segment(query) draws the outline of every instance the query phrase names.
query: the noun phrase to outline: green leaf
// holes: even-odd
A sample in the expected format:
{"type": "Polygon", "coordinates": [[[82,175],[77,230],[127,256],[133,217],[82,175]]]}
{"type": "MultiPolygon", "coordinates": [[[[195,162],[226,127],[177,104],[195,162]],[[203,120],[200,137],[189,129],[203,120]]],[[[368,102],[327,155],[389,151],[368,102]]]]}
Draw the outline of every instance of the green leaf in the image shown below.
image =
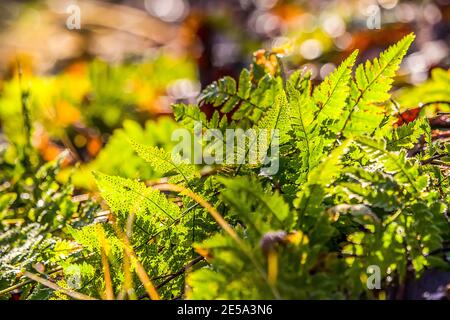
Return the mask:
{"type": "Polygon", "coordinates": [[[147,187],[144,183],[134,180],[106,175],[98,172],[93,172],[103,198],[106,200],[112,211],[123,216],[127,216],[133,213],[148,221],[153,220],[155,216],[163,221],[174,220],[179,216],[180,212],[179,207],[174,203],[168,200],[166,196],[154,188],[147,187]]]}
{"type": "Polygon", "coordinates": [[[351,85],[350,101],[344,112],[340,131],[346,135],[353,134],[353,135],[370,134],[379,126],[384,116],[383,109],[376,105],[387,101],[390,97],[389,92],[392,86],[394,77],[402,59],[415,37],[413,34],[409,34],[396,44],[390,47],[385,51],[381,53],[379,58],[375,58],[372,62],[368,60],[365,64],[361,64],[356,68],[355,79],[351,85]]]}
{"type": "Polygon", "coordinates": [[[392,131],[392,137],[387,140],[387,148],[391,150],[409,149],[413,148],[418,141],[422,135],[426,134],[430,129],[428,124],[428,120],[424,118],[419,118],[419,119],[401,126],[392,131]]]}
{"type": "Polygon", "coordinates": [[[314,103],[318,106],[319,110],[316,115],[316,116],[320,115],[319,123],[326,119],[339,119],[346,104],[347,99],[350,93],[350,83],[352,68],[359,51],[354,51],[348,58],[341,63],[339,67],[323,80],[319,86],[315,88],[313,96],[314,103]]]}
{"type": "Polygon", "coordinates": [[[276,98],[274,105],[266,111],[262,118],[259,120],[255,127],[258,129],[273,130],[278,130],[280,144],[284,143],[290,139],[290,137],[288,134],[291,129],[290,107],[288,103],[286,95],[283,89],[279,88],[279,93],[276,98]]]}
{"type": "Polygon", "coordinates": [[[251,81],[251,77],[250,73],[247,69],[243,69],[240,75],[239,82],[238,96],[242,99],[245,100],[249,98],[252,86],[251,81]]]}
{"type": "Polygon", "coordinates": [[[418,165],[411,160],[407,159],[406,152],[402,151],[398,153],[391,152],[387,150],[386,143],[385,141],[379,141],[366,137],[357,137],[355,140],[366,152],[371,159],[375,159],[383,165],[385,172],[393,174],[398,183],[408,188],[412,188],[415,193],[418,193],[423,190],[428,186],[428,177],[420,174],[418,165]]]}
{"type": "Polygon", "coordinates": [[[297,194],[297,197],[293,204],[300,210],[300,217],[303,217],[305,214],[310,215],[316,215],[323,211],[322,201],[325,195],[325,188],[334,181],[339,174],[340,170],[340,160],[342,156],[346,151],[351,140],[346,140],[337,148],[333,150],[329,156],[309,173],[306,183],[297,194]]]}
{"type": "Polygon", "coordinates": [[[146,161],[157,171],[164,175],[171,176],[171,182],[183,182],[189,185],[189,180],[199,176],[198,172],[195,165],[190,163],[188,159],[183,160],[179,154],[171,154],[158,147],[140,145],[134,141],[130,141],[134,149],[139,156],[146,161]]]}
{"type": "Polygon", "coordinates": [[[277,191],[272,194],[264,191],[260,183],[254,179],[250,179],[241,177],[235,177],[237,178],[229,179],[222,178],[218,180],[227,187],[223,190],[222,195],[226,198],[229,203],[233,203],[238,211],[244,206],[238,202],[238,198],[240,198],[247,203],[244,205],[246,206],[253,202],[261,209],[255,214],[259,216],[248,217],[248,219],[257,220],[263,218],[265,219],[269,216],[273,216],[281,222],[286,221],[286,219],[293,221],[290,215],[289,205],[285,202],[283,198],[277,191]]]}

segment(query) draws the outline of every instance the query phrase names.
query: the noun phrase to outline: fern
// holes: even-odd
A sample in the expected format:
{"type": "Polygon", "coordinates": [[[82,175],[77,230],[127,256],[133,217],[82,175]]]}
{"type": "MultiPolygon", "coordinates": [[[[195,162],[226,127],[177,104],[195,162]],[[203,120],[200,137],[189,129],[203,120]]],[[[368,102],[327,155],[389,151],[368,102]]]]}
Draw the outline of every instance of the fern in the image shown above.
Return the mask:
{"type": "Polygon", "coordinates": [[[386,150],[386,142],[379,142],[369,138],[364,137],[360,137],[356,140],[369,155],[372,158],[376,158],[379,163],[383,164],[384,170],[388,173],[393,174],[395,178],[398,182],[406,187],[410,187],[417,193],[421,191],[427,187],[429,178],[425,175],[420,175],[419,169],[417,164],[411,163],[411,161],[406,159],[406,153],[402,150],[398,155],[386,150]]]}
{"type": "Polygon", "coordinates": [[[316,117],[320,114],[319,122],[325,119],[330,119],[334,120],[339,119],[346,104],[347,99],[350,93],[350,84],[352,68],[359,51],[354,51],[347,59],[342,62],[340,66],[327,77],[324,80],[320,85],[315,88],[313,95],[313,100],[320,110],[316,113],[316,117]]]}
{"type": "Polygon", "coordinates": [[[322,139],[318,134],[318,128],[315,116],[314,116],[319,110],[313,101],[309,94],[311,90],[311,83],[309,79],[309,75],[302,77],[297,74],[293,74],[287,82],[286,89],[289,99],[289,105],[291,113],[292,128],[296,135],[298,141],[297,144],[297,149],[301,151],[304,165],[303,166],[302,171],[308,171],[314,165],[314,161],[312,158],[316,155],[321,155],[322,152],[318,150],[314,151],[313,149],[320,149],[322,144],[322,139]]]}
{"type": "Polygon", "coordinates": [[[326,159],[309,173],[307,182],[303,186],[301,191],[297,195],[298,199],[294,203],[299,209],[300,218],[302,218],[304,214],[314,215],[320,213],[323,209],[322,204],[322,200],[325,195],[325,188],[335,179],[337,174],[339,171],[339,162],[340,158],[345,151],[350,141],[345,141],[340,147],[335,149],[326,159]]]}
{"type": "Polygon", "coordinates": [[[402,148],[409,149],[413,148],[415,144],[419,142],[420,137],[424,134],[429,131],[429,125],[427,120],[422,118],[407,124],[401,126],[392,131],[392,135],[388,141],[386,147],[392,150],[397,150],[402,148]]]}
{"type": "MultiPolygon", "coordinates": [[[[69,181],[66,185],[61,183],[56,179],[61,170],[62,162],[66,154],[62,154],[54,161],[35,167],[28,164],[26,166],[19,160],[13,165],[8,165],[8,157],[4,155],[5,150],[0,150],[0,182],[1,186],[0,207],[0,252],[2,252],[0,259],[0,288],[4,289],[19,282],[24,271],[33,272],[37,269],[51,272],[59,267],[71,253],[67,246],[63,249],[59,244],[69,238],[63,231],[68,228],[84,226],[92,223],[99,208],[91,199],[81,202],[74,201],[73,185],[69,181]]],[[[36,289],[35,298],[49,299],[54,296],[54,292],[50,290],[42,290],[38,297],[36,289]]],[[[31,149],[24,149],[23,153],[28,159],[32,158],[31,149]]],[[[25,289],[24,298],[34,290],[25,289]]],[[[0,299],[8,298],[4,294],[0,299]]]]}
{"type": "Polygon", "coordinates": [[[253,178],[250,184],[245,178],[238,177],[234,179],[227,179],[223,178],[218,180],[227,188],[222,195],[226,202],[231,204],[235,209],[240,218],[245,219],[245,222],[254,225],[256,230],[262,232],[266,232],[270,230],[258,230],[260,226],[265,225],[259,220],[276,219],[279,224],[279,228],[284,228],[289,225],[289,220],[292,223],[293,218],[289,206],[278,192],[271,194],[266,192],[258,181],[253,178]]]}
{"type": "Polygon", "coordinates": [[[286,95],[282,89],[280,92],[275,100],[274,105],[267,110],[262,118],[256,124],[255,128],[260,129],[272,131],[273,130],[278,130],[279,138],[281,144],[289,140],[288,132],[291,130],[290,115],[290,110],[286,95]]]}
{"type": "Polygon", "coordinates": [[[358,66],[355,73],[355,79],[351,84],[351,89],[350,98],[348,106],[344,111],[342,126],[340,132],[344,134],[369,134],[379,126],[383,117],[383,111],[375,104],[386,102],[389,98],[389,91],[393,83],[393,79],[402,59],[415,37],[412,33],[396,44],[392,46],[382,53],[379,58],[375,58],[372,62],[368,61],[364,64],[358,66]]]}
{"type": "Polygon", "coordinates": [[[276,82],[269,74],[262,77],[256,85],[252,85],[252,73],[245,69],[241,73],[239,79],[239,86],[237,86],[235,80],[230,77],[225,77],[213,83],[205,88],[202,92],[199,98],[200,104],[209,103],[216,107],[221,107],[221,113],[228,113],[232,111],[238,106],[240,107],[233,113],[232,118],[235,120],[248,120],[253,122],[257,121],[264,111],[274,103],[276,95],[276,82]]]}
{"type": "Polygon", "coordinates": [[[132,141],[132,145],[137,154],[151,165],[155,170],[160,172],[161,174],[171,176],[171,181],[188,183],[189,179],[196,177],[198,172],[193,164],[189,164],[188,162],[183,160],[179,154],[172,155],[158,147],[145,146],[132,141]]]}
{"type": "Polygon", "coordinates": [[[174,114],[176,120],[181,122],[186,128],[193,130],[196,122],[201,122],[204,127],[208,129],[212,129],[219,128],[223,130],[232,126],[232,124],[229,124],[226,116],[225,115],[220,118],[220,116],[217,110],[214,113],[212,117],[209,121],[206,118],[206,116],[197,105],[174,104],[172,107],[174,114]]]}
{"type": "MultiPolygon", "coordinates": [[[[388,102],[395,72],[414,37],[409,35],[372,61],[358,66],[353,77],[352,70],[357,54],[353,53],[321,83],[314,87],[309,75],[296,71],[288,79],[282,79],[275,55],[259,52],[255,56],[269,65],[254,63],[252,69],[243,71],[237,84],[232,78],[226,77],[207,87],[199,98],[199,104],[173,106],[175,118],[189,132],[194,132],[198,121],[206,128],[216,128],[223,132],[231,128],[244,132],[248,129],[279,130],[279,170],[270,175],[260,169],[261,164],[194,164],[168,152],[170,145],[158,139],[148,146],[132,141],[127,157],[143,158],[162,180],[150,183],[96,172],[94,176],[108,212],[107,224],[95,219],[74,224],[67,222],[76,214],[87,215],[68,202],[69,186],[62,197],[56,196],[51,166],[27,176],[41,180],[44,192],[37,191],[52,214],[31,206],[19,196],[28,186],[21,186],[0,195],[0,215],[3,220],[20,218],[26,221],[26,237],[19,227],[7,227],[1,223],[0,249],[10,252],[1,259],[1,284],[12,285],[20,268],[30,269],[36,259],[62,268],[65,274],[53,280],[66,289],[76,268],[81,274],[80,293],[102,298],[107,285],[119,297],[147,297],[137,272],[145,270],[162,298],[213,299],[377,299],[386,295],[390,287],[402,288],[412,269],[419,277],[425,269],[448,269],[449,221],[447,217],[450,185],[447,171],[450,149],[447,141],[437,141],[426,119],[421,118],[402,126],[395,126],[388,102]],[[382,288],[376,291],[368,290],[366,269],[370,265],[378,265],[382,273],[382,288]],[[143,269],[131,266],[127,252],[129,243],[143,269]],[[207,102],[217,108],[210,119],[199,108],[207,102]],[[62,219],[64,238],[46,231],[47,226],[59,227],[62,219]],[[41,256],[32,250],[49,245],[41,256]],[[106,263],[111,277],[111,283],[106,282],[106,263]],[[24,203],[24,210],[15,210],[24,203]]],[[[53,295],[60,297],[62,293],[28,286],[31,298],[53,295]]],[[[237,147],[233,152],[247,155],[248,149],[237,147]]],[[[142,134],[136,134],[142,144],[146,142],[142,134]]],[[[166,128],[162,123],[154,123],[157,128],[166,128]]],[[[7,180],[14,181],[12,173],[7,180]]]]}
{"type": "MultiPolygon", "coordinates": [[[[108,203],[109,207],[116,213],[120,215],[131,213],[135,214],[145,220],[158,220],[164,224],[173,221],[179,217],[180,213],[179,207],[172,202],[168,201],[166,197],[158,191],[152,188],[147,187],[144,183],[133,180],[110,176],[99,173],[94,173],[98,185],[103,197],[108,203]]],[[[158,223],[152,222],[156,225],[158,223]]]]}

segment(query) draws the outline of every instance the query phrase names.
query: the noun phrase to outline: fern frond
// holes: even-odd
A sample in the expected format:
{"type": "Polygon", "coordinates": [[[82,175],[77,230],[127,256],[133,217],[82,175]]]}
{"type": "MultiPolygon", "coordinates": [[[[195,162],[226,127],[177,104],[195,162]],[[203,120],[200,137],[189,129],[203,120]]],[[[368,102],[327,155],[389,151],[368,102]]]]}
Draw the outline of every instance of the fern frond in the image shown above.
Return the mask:
{"type": "Polygon", "coordinates": [[[68,226],[68,231],[69,233],[77,243],[92,252],[100,252],[102,245],[98,235],[101,231],[108,239],[109,254],[116,257],[121,255],[123,246],[121,242],[115,235],[111,230],[104,230],[107,229],[112,229],[107,227],[109,225],[99,224],[91,224],[84,227],[80,229],[76,229],[72,227],[68,226]]]}
{"type": "Polygon", "coordinates": [[[297,194],[297,198],[294,202],[294,205],[300,210],[299,219],[300,219],[306,214],[310,216],[314,216],[318,214],[323,210],[322,202],[326,193],[325,188],[336,179],[340,171],[340,160],[342,156],[346,151],[349,144],[350,144],[350,140],[346,140],[337,148],[333,150],[329,156],[309,173],[307,181],[300,191],[297,194]]]}
{"type": "Polygon", "coordinates": [[[176,103],[171,106],[172,108],[175,120],[187,126],[194,122],[201,122],[206,124],[207,120],[206,116],[200,109],[197,105],[187,105],[183,103],[176,103]]]}
{"type": "Polygon", "coordinates": [[[387,141],[387,148],[390,150],[398,150],[402,148],[407,149],[412,149],[419,140],[422,135],[427,133],[430,129],[429,124],[427,119],[423,118],[420,118],[412,122],[405,124],[394,129],[391,133],[391,135],[387,141]]]}
{"type": "Polygon", "coordinates": [[[145,146],[135,142],[136,141],[131,140],[131,144],[133,148],[140,157],[146,161],[153,167],[155,171],[159,172],[164,175],[170,176],[172,182],[184,182],[189,185],[189,180],[199,176],[198,172],[195,165],[188,162],[188,160],[183,160],[179,154],[171,154],[160,148],[152,146],[145,146]]]}
{"type": "Polygon", "coordinates": [[[250,100],[251,103],[245,103],[234,113],[232,118],[236,120],[244,119],[247,117],[254,122],[258,121],[265,111],[272,106],[275,102],[277,96],[282,85],[282,81],[280,77],[274,78],[268,74],[260,79],[255,88],[251,91],[250,100]]]}
{"type": "Polygon", "coordinates": [[[237,88],[236,82],[232,77],[226,76],[214,82],[206,87],[202,92],[199,98],[200,103],[210,103],[215,107],[221,106],[221,112],[227,113],[234,109],[238,104],[243,102],[252,104],[249,99],[251,87],[252,87],[250,73],[246,68],[240,73],[239,84],[239,88],[237,88]]]}
{"type": "Polygon", "coordinates": [[[251,79],[251,75],[249,71],[247,69],[243,69],[240,75],[239,80],[239,86],[237,94],[240,98],[245,99],[243,100],[249,99],[252,87],[251,79]]]}
{"type": "Polygon", "coordinates": [[[200,104],[209,103],[216,107],[221,107],[221,113],[228,113],[235,110],[231,119],[240,120],[247,118],[253,121],[257,120],[265,110],[273,104],[276,95],[275,86],[277,82],[274,78],[269,75],[265,75],[254,88],[251,81],[251,73],[245,68],[240,75],[238,87],[234,78],[227,76],[219,80],[212,83],[203,90],[198,100],[200,104]],[[236,109],[237,105],[240,107],[236,109]]]}
{"type": "Polygon", "coordinates": [[[255,128],[260,129],[273,130],[277,129],[279,132],[280,143],[287,142],[290,138],[288,133],[291,129],[291,124],[290,107],[288,103],[286,95],[283,89],[279,87],[279,93],[276,98],[273,106],[267,110],[255,126],[255,128]]]}
{"type": "Polygon", "coordinates": [[[346,101],[350,93],[350,88],[349,83],[351,76],[352,69],[359,51],[357,50],[341,63],[339,67],[323,80],[319,86],[315,88],[313,95],[313,99],[319,110],[315,116],[320,116],[319,123],[321,119],[327,118],[332,119],[338,119],[341,115],[342,111],[346,104],[346,101]]]}
{"type": "Polygon", "coordinates": [[[260,220],[267,220],[268,218],[275,217],[279,222],[288,221],[292,221],[293,217],[290,214],[289,206],[278,192],[270,193],[265,191],[260,183],[255,179],[251,179],[240,177],[236,177],[232,179],[222,178],[218,180],[225,185],[226,189],[222,192],[222,196],[239,211],[239,214],[247,214],[248,223],[254,223],[260,220]],[[260,208],[257,212],[250,212],[252,209],[242,210],[242,208],[248,208],[255,202],[255,207],[260,208]]]}
{"type": "Polygon", "coordinates": [[[311,89],[312,87],[309,74],[308,74],[300,78],[295,74],[288,79],[286,86],[287,94],[289,98],[289,109],[293,132],[296,138],[296,147],[301,152],[302,164],[302,168],[298,168],[303,171],[309,171],[311,164],[311,158],[315,155],[321,157],[322,153],[319,149],[317,153],[313,153],[313,149],[322,145],[322,138],[318,136],[317,128],[318,128],[316,119],[314,115],[319,110],[310,95],[311,89]]]}
{"type": "Polygon", "coordinates": [[[355,74],[355,81],[352,81],[350,99],[348,106],[344,111],[343,123],[340,133],[358,135],[365,134],[370,134],[377,128],[384,116],[384,110],[375,104],[386,102],[390,97],[389,92],[393,83],[393,79],[402,59],[415,37],[413,34],[409,34],[397,43],[381,53],[379,59],[375,58],[372,62],[368,61],[364,64],[360,64],[357,68],[355,74]]]}
{"type": "Polygon", "coordinates": [[[110,207],[112,211],[116,213],[120,216],[126,216],[132,212],[145,221],[160,221],[175,220],[180,214],[180,209],[176,204],[168,200],[167,197],[157,190],[146,186],[143,182],[124,178],[106,175],[95,171],[94,173],[100,192],[110,207]]]}
{"type": "Polygon", "coordinates": [[[312,130],[312,124],[315,119],[314,114],[319,111],[310,96],[310,92],[312,87],[310,79],[310,75],[306,75],[299,79],[295,76],[291,77],[287,82],[286,87],[287,94],[289,98],[290,112],[291,110],[292,125],[295,130],[300,132],[300,138],[306,138],[312,130]]]}
{"type": "Polygon", "coordinates": [[[210,120],[207,120],[206,114],[201,111],[197,105],[187,105],[182,103],[172,104],[172,109],[174,114],[175,120],[183,124],[185,128],[194,129],[195,122],[200,122],[204,128],[209,129],[217,129],[217,128],[225,130],[226,128],[230,128],[234,126],[234,123],[229,123],[226,115],[220,116],[218,111],[216,109],[210,120]]]}
{"type": "Polygon", "coordinates": [[[359,137],[354,140],[366,151],[368,157],[382,163],[385,172],[392,174],[397,182],[413,192],[418,193],[425,189],[428,185],[428,176],[420,174],[418,165],[407,158],[406,153],[404,150],[398,153],[391,152],[387,150],[386,143],[385,141],[379,141],[366,137],[359,137]]]}
{"type": "Polygon", "coordinates": [[[206,87],[199,98],[200,103],[211,103],[215,107],[222,106],[220,110],[224,113],[231,111],[239,102],[242,98],[237,93],[236,82],[232,77],[226,76],[211,84],[206,87]]]}

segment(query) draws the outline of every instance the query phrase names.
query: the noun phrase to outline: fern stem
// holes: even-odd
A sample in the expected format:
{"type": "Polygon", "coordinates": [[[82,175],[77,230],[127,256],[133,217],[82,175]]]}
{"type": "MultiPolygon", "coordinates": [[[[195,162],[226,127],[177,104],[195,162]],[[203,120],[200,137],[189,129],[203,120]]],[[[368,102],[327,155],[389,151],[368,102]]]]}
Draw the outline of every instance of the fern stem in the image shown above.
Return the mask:
{"type": "Polygon", "coordinates": [[[436,101],[430,101],[425,103],[421,103],[419,104],[419,108],[423,108],[430,105],[437,104],[443,104],[450,105],[450,101],[438,100],[436,101]]]}
{"type": "Polygon", "coordinates": [[[82,294],[75,291],[63,288],[56,284],[46,279],[40,277],[35,274],[25,271],[24,276],[45,286],[58,292],[60,292],[72,298],[79,300],[98,300],[94,298],[87,295],[82,294]]]}
{"type": "MultiPolygon", "coordinates": [[[[11,286],[5,289],[0,291],[0,296],[1,296],[8,293],[12,291],[20,288],[26,285],[30,284],[34,282],[33,280],[27,280],[22,282],[11,286]]],[[[63,270],[62,266],[57,268],[47,273],[49,275],[63,270]]]]}
{"type": "Polygon", "coordinates": [[[149,297],[153,300],[160,300],[159,295],[156,289],[151,280],[147,274],[143,266],[139,261],[132,247],[129,242],[127,237],[119,227],[113,217],[113,226],[116,233],[124,246],[124,250],[130,259],[131,263],[134,265],[136,274],[144,286],[145,290],[146,290],[149,297]]]}
{"type": "Polygon", "coordinates": [[[432,162],[441,158],[444,157],[450,156],[450,153],[446,153],[442,154],[438,154],[431,157],[427,159],[421,161],[421,165],[431,164],[432,162]]]}
{"type": "MultiPolygon", "coordinates": [[[[101,260],[103,267],[104,278],[105,284],[105,296],[106,300],[114,300],[113,286],[112,285],[110,269],[107,254],[107,241],[104,232],[98,232],[97,231],[97,235],[99,238],[101,246],[100,248],[101,254],[101,260]]],[[[103,231],[103,229],[99,229],[101,230],[103,231]]]]}
{"type": "MultiPolygon", "coordinates": [[[[169,275],[163,276],[157,278],[166,278],[161,283],[156,286],[157,290],[158,289],[164,286],[172,280],[183,274],[188,270],[194,266],[196,264],[204,260],[204,256],[198,256],[190,262],[182,267],[181,269],[174,273],[169,275]]],[[[145,294],[140,296],[138,299],[143,299],[149,296],[145,294]]]]}
{"type": "MultiPolygon", "coordinates": [[[[259,106],[252,102],[251,102],[250,98],[244,99],[246,98],[243,98],[236,93],[232,93],[225,91],[216,91],[220,94],[228,95],[229,97],[238,98],[238,99],[247,103],[253,107],[262,111],[265,111],[265,109],[259,106]]],[[[201,96],[199,99],[200,101],[200,105],[204,105],[203,100],[204,100],[201,96]]]]}

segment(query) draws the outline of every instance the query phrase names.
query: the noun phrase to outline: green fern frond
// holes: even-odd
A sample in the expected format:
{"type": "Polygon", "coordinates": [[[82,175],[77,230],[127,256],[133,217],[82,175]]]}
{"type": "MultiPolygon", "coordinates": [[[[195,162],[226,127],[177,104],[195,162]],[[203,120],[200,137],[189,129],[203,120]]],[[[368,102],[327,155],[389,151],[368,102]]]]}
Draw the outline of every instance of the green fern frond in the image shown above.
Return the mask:
{"type": "MultiPolygon", "coordinates": [[[[222,194],[226,201],[238,210],[240,215],[246,215],[245,219],[246,223],[258,224],[258,221],[270,219],[274,216],[280,223],[279,227],[283,227],[283,222],[288,221],[292,221],[293,218],[290,212],[289,206],[284,200],[282,196],[276,191],[273,193],[269,193],[265,191],[259,181],[255,179],[251,179],[239,177],[231,179],[222,178],[218,180],[227,187],[222,194]],[[249,209],[253,205],[256,210],[249,209]],[[242,210],[242,208],[248,208],[248,210],[242,210]]],[[[270,230],[262,230],[266,232],[270,230]]]]}
{"type": "Polygon", "coordinates": [[[216,107],[221,107],[221,113],[228,113],[235,110],[232,116],[233,120],[241,120],[247,118],[254,122],[258,119],[264,111],[273,104],[276,94],[275,88],[277,81],[269,75],[265,75],[254,88],[251,80],[252,74],[245,68],[241,73],[239,79],[239,86],[237,86],[236,81],[232,78],[228,76],[212,83],[203,90],[199,98],[200,105],[205,103],[209,103],[216,107]]]}
{"type": "Polygon", "coordinates": [[[190,128],[188,129],[193,130],[196,122],[200,122],[205,129],[216,129],[218,128],[224,130],[233,127],[234,123],[229,123],[226,115],[220,116],[218,111],[216,109],[209,121],[208,121],[205,113],[203,113],[197,105],[187,105],[182,103],[172,104],[172,109],[174,114],[175,120],[183,124],[185,128],[190,128]]]}
{"type": "Polygon", "coordinates": [[[197,105],[188,105],[181,103],[176,103],[171,106],[172,108],[175,120],[189,127],[193,122],[198,122],[207,123],[206,115],[203,113],[197,105]]]}
{"type": "Polygon", "coordinates": [[[413,148],[416,143],[418,143],[421,136],[428,133],[430,131],[430,127],[427,119],[423,118],[420,118],[412,122],[405,124],[391,131],[391,135],[387,141],[387,148],[392,151],[398,150],[402,148],[407,149],[413,148]]]}
{"type": "Polygon", "coordinates": [[[226,76],[211,84],[206,87],[203,91],[198,100],[203,103],[211,103],[215,107],[222,106],[220,110],[224,113],[230,112],[239,102],[241,100],[246,99],[243,97],[238,95],[237,86],[235,81],[232,77],[226,76]]]}
{"type": "Polygon", "coordinates": [[[355,81],[352,82],[350,98],[348,106],[344,111],[344,115],[340,132],[344,134],[351,134],[355,135],[370,134],[377,128],[384,116],[384,110],[376,105],[387,101],[390,97],[389,92],[392,86],[393,79],[402,59],[415,37],[413,34],[409,34],[396,44],[381,53],[379,57],[358,66],[355,73],[355,81]]]}
{"type": "Polygon", "coordinates": [[[157,190],[146,186],[144,183],[134,180],[118,177],[106,175],[98,172],[93,172],[103,198],[106,200],[112,211],[120,216],[125,217],[129,214],[133,213],[140,217],[146,221],[153,221],[158,220],[162,222],[171,221],[175,220],[180,214],[180,209],[176,204],[168,200],[167,197],[157,190]]]}
{"type": "Polygon", "coordinates": [[[231,111],[240,103],[252,105],[253,104],[250,100],[250,92],[252,87],[250,71],[244,68],[239,77],[239,88],[238,88],[235,80],[228,76],[222,78],[207,86],[202,92],[199,98],[200,103],[210,103],[215,107],[221,106],[221,112],[226,113],[231,111]]]}
{"type": "Polygon", "coordinates": [[[104,234],[107,241],[108,251],[109,255],[116,258],[121,256],[123,249],[123,244],[117,237],[111,229],[113,229],[109,226],[104,224],[91,224],[79,229],[68,227],[68,231],[73,238],[77,243],[90,251],[99,253],[102,248],[102,241],[100,240],[99,233],[104,234]]]}
{"type": "Polygon", "coordinates": [[[323,80],[319,86],[315,88],[313,95],[314,102],[319,109],[316,116],[320,116],[319,123],[321,119],[338,119],[341,115],[342,111],[346,104],[346,101],[350,93],[350,87],[349,85],[351,77],[352,68],[358,54],[358,50],[356,50],[345,60],[341,63],[339,67],[323,80]]]}
{"type": "Polygon", "coordinates": [[[187,159],[183,160],[179,154],[171,154],[160,148],[151,146],[145,146],[135,142],[136,141],[131,141],[133,148],[140,157],[146,161],[153,167],[155,171],[159,172],[163,175],[170,176],[171,182],[183,182],[189,185],[189,180],[199,176],[198,170],[197,170],[195,165],[190,163],[187,159]]]}
{"type": "Polygon", "coordinates": [[[386,141],[379,141],[366,137],[359,137],[354,140],[366,151],[369,158],[374,159],[383,164],[384,171],[393,175],[398,183],[409,189],[413,192],[418,193],[424,190],[428,186],[429,180],[428,176],[420,174],[419,168],[417,164],[408,159],[404,150],[398,153],[391,152],[387,150],[386,141]]]}
{"type": "Polygon", "coordinates": [[[323,211],[322,201],[326,194],[326,187],[334,181],[339,174],[340,170],[340,160],[342,156],[347,150],[348,145],[350,144],[350,140],[345,140],[338,148],[334,149],[328,157],[310,172],[307,178],[307,182],[303,185],[301,189],[297,194],[297,199],[295,199],[294,204],[300,210],[299,219],[301,219],[305,214],[314,216],[323,211]]]}
{"type": "Polygon", "coordinates": [[[284,143],[290,139],[288,133],[291,129],[291,116],[290,107],[288,103],[286,95],[283,89],[281,87],[277,96],[274,105],[266,111],[261,119],[257,123],[254,128],[260,129],[273,130],[277,129],[279,133],[280,143],[284,143]]]}
{"type": "Polygon", "coordinates": [[[314,162],[313,158],[317,155],[317,159],[321,157],[322,153],[320,149],[323,144],[322,139],[318,134],[318,127],[315,115],[319,110],[317,106],[310,95],[311,89],[312,87],[309,74],[299,77],[296,73],[288,79],[286,86],[287,94],[289,98],[289,108],[292,127],[296,140],[296,147],[301,153],[302,165],[299,171],[309,171],[314,162]],[[317,152],[312,151],[316,149],[317,152]]]}
{"type": "Polygon", "coordinates": [[[294,130],[299,132],[299,137],[305,140],[312,130],[312,125],[315,119],[314,114],[318,112],[319,110],[309,95],[312,86],[310,79],[310,75],[305,75],[299,79],[295,76],[291,77],[287,82],[286,87],[287,94],[289,98],[289,107],[291,120],[294,130]]]}

